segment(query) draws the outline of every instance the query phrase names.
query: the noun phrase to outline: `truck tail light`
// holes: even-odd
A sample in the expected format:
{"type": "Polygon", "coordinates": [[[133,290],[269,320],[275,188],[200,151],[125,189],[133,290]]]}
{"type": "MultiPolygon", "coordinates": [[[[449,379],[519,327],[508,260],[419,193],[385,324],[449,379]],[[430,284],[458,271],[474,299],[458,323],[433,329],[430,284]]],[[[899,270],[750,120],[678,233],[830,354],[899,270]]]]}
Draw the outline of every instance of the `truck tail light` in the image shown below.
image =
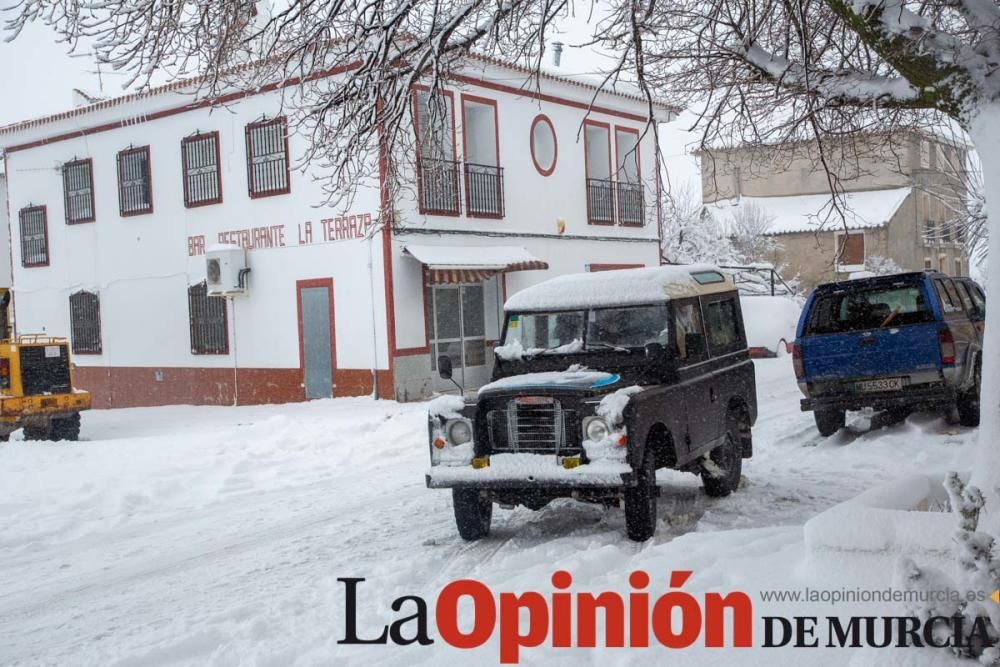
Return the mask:
{"type": "Polygon", "coordinates": [[[0,388],[10,388],[10,358],[0,358],[0,388]]]}
{"type": "Polygon", "coordinates": [[[804,365],[802,358],[801,346],[797,342],[790,344],[792,353],[793,365],[794,371],[797,379],[803,378],[805,374],[804,365]]]}
{"type": "Polygon", "coordinates": [[[941,360],[943,364],[950,365],[954,364],[956,360],[956,349],[953,335],[949,328],[945,325],[939,332],[938,336],[941,360]]]}

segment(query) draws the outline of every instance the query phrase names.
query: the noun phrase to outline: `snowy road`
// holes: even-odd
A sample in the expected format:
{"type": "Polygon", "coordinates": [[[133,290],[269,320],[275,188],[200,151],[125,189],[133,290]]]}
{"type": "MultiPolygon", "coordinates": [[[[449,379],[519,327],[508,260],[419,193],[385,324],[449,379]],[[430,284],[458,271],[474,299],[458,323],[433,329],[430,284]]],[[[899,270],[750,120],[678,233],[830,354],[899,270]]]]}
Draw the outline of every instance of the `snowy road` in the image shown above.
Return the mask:
{"type": "MultiPolygon", "coordinates": [[[[340,646],[344,623],[344,590],[337,577],[367,577],[360,590],[359,627],[370,634],[395,617],[388,605],[399,595],[420,595],[432,603],[443,584],[458,578],[476,578],[498,591],[550,590],[549,577],[554,569],[569,569],[579,590],[627,589],[626,576],[633,569],[646,569],[655,579],[673,569],[694,569],[687,592],[803,586],[812,580],[801,568],[803,521],[880,481],[911,472],[961,467],[974,432],[952,428],[933,415],[915,415],[902,424],[883,426],[858,416],[849,429],[829,439],[819,438],[809,414],[801,414],[789,360],[758,361],[760,417],[754,431],[755,457],[744,464],[744,489],[725,500],[707,499],[694,476],[663,475],[658,534],[649,544],[636,545],[623,538],[623,514],[563,500],[540,511],[495,511],[493,535],[479,544],[465,544],[455,534],[448,492],[425,490],[426,436],[423,405],[352,399],[252,408],[179,407],[91,412],[85,415],[82,444],[11,443],[0,446],[0,664],[107,665],[234,664],[492,664],[498,658],[496,641],[470,653],[449,648],[439,641],[429,647],[340,646]]],[[[664,661],[664,649],[582,651],[540,647],[522,652],[523,664],[650,664],[664,661]]],[[[795,664],[804,658],[795,652],[692,651],[670,654],[671,663],[795,664]]],[[[845,664],[845,651],[808,653],[809,663],[845,664]]],[[[755,602],[755,613],[766,613],[767,605],[755,602]]]]}

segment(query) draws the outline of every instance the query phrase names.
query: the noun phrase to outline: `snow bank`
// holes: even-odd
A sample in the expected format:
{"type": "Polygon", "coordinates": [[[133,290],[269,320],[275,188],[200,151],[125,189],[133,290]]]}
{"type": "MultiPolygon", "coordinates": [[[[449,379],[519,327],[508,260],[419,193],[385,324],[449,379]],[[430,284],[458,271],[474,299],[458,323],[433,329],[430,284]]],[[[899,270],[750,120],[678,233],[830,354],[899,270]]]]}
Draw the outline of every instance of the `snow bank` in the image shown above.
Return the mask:
{"type": "Polygon", "coordinates": [[[819,568],[826,567],[825,563],[833,563],[832,567],[838,571],[851,568],[851,563],[861,564],[869,578],[889,580],[900,555],[934,563],[952,561],[953,535],[957,526],[955,515],[945,510],[947,495],[943,487],[944,472],[936,474],[921,474],[904,477],[873,488],[810,519],[803,527],[805,544],[812,563],[819,568]]]}

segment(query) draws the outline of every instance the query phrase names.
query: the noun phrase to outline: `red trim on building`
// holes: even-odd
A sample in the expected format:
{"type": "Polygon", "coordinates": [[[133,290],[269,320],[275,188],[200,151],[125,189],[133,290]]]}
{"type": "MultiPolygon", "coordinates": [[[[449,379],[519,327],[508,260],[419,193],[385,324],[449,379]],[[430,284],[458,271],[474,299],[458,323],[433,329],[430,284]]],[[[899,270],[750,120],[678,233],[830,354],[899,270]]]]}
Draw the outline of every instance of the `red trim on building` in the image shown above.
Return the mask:
{"type": "Polygon", "coordinates": [[[492,106],[494,119],[494,133],[496,162],[494,166],[498,169],[497,178],[497,201],[501,203],[499,214],[481,213],[472,213],[471,198],[467,170],[464,174],[466,209],[466,215],[471,218],[500,219],[504,218],[504,208],[502,204],[504,195],[502,179],[500,178],[501,160],[499,136],[500,132],[498,110],[498,101],[495,99],[462,93],[460,102],[462,115],[463,159],[465,164],[469,164],[467,143],[466,102],[488,106],[492,106]]]}
{"type": "Polygon", "coordinates": [[[218,131],[204,133],[199,133],[183,138],[181,142],[182,170],[182,177],[184,202],[185,208],[194,208],[223,203],[223,191],[221,171],[220,135],[218,131]],[[211,137],[214,141],[216,164],[216,179],[218,196],[216,198],[192,202],[190,200],[188,178],[188,162],[186,148],[187,144],[205,140],[211,137]]]}
{"type": "Polygon", "coordinates": [[[612,185],[611,196],[611,221],[593,220],[590,203],[589,182],[591,177],[589,171],[589,155],[590,149],[588,135],[585,129],[589,126],[605,129],[607,136],[607,145],[609,182],[612,183],[613,172],[611,144],[611,124],[601,121],[585,119],[583,125],[585,156],[584,162],[585,172],[585,188],[584,192],[586,199],[588,225],[613,226],[615,222],[614,190],[612,185]]]}
{"type": "Polygon", "coordinates": [[[645,265],[641,263],[634,264],[622,263],[618,264],[612,263],[592,263],[588,265],[588,272],[596,272],[616,270],[626,269],[645,268],[645,265]]]}
{"type": "Polygon", "coordinates": [[[118,191],[121,217],[129,217],[154,213],[153,198],[153,186],[151,176],[151,162],[150,145],[140,147],[131,147],[118,152],[117,155],[117,165],[118,191]],[[122,163],[123,157],[136,153],[145,153],[146,157],[145,164],[147,194],[148,198],[147,207],[127,211],[125,209],[125,203],[124,199],[122,163]]]}
{"type": "Polygon", "coordinates": [[[63,164],[62,169],[64,197],[64,211],[67,225],[91,223],[96,220],[96,198],[94,186],[93,171],[93,162],[91,158],[84,158],[82,159],[75,159],[69,162],[63,164]],[[90,217],[71,220],[70,216],[69,189],[66,181],[66,177],[68,169],[83,164],[89,164],[88,172],[90,191],[90,207],[91,213],[90,217]]]}
{"type": "Polygon", "coordinates": [[[543,114],[538,114],[533,120],[529,132],[529,148],[532,161],[538,173],[544,177],[550,176],[554,171],[557,164],[558,156],[558,142],[554,127],[547,115],[543,114]],[[538,123],[544,123],[548,125],[552,133],[553,145],[553,158],[550,168],[546,170],[539,163],[535,154],[534,139],[534,132],[535,128],[538,123]]]}
{"type": "Polygon", "coordinates": [[[251,199],[256,199],[287,194],[291,192],[290,161],[290,156],[288,140],[287,118],[284,115],[247,124],[245,128],[248,194],[251,199]],[[284,153],[285,186],[281,188],[263,191],[259,190],[255,181],[252,161],[253,157],[251,134],[252,130],[259,128],[267,127],[272,125],[280,125],[282,129],[282,134],[284,153]]]}
{"type": "MultiPolygon", "coordinates": [[[[419,92],[429,92],[429,85],[413,85],[412,94],[412,110],[416,155],[415,163],[416,167],[417,199],[418,212],[423,215],[461,216],[461,202],[460,181],[457,170],[454,177],[455,203],[455,209],[425,209],[423,202],[423,185],[422,181],[419,116],[419,92]]],[[[447,98],[450,106],[450,113],[452,140],[452,154],[451,159],[453,163],[457,163],[457,140],[454,95],[453,91],[445,90],[438,91],[447,98]]]]}
{"type": "Polygon", "coordinates": [[[329,306],[329,326],[331,361],[331,377],[335,379],[337,368],[336,343],[334,284],[332,278],[321,278],[317,279],[296,280],[296,296],[300,370],[304,373],[305,368],[302,300],[302,290],[305,288],[324,287],[328,288],[329,306]]]}
{"type": "MultiPolygon", "coordinates": [[[[21,243],[21,256],[23,268],[40,268],[49,266],[51,262],[47,210],[47,205],[22,207],[19,211],[19,235],[21,243]],[[25,255],[26,247],[24,237],[24,225],[23,216],[25,212],[40,210],[42,214],[44,230],[45,246],[45,262],[26,263],[25,255]]],[[[8,193],[9,191],[9,181],[8,183],[8,193]]]]}
{"type": "MultiPolygon", "coordinates": [[[[624,172],[621,150],[618,139],[618,133],[634,134],[636,138],[635,156],[636,166],[636,183],[641,189],[642,181],[641,152],[641,134],[639,130],[634,128],[619,125],[615,125],[614,129],[615,153],[616,168],[614,172],[616,204],[619,193],[617,187],[617,183],[620,183],[624,172]]],[[[641,220],[637,223],[632,223],[621,221],[620,211],[616,211],[620,226],[633,227],[643,227],[645,220],[645,201],[642,201],[642,207],[643,215],[641,220]]]]}

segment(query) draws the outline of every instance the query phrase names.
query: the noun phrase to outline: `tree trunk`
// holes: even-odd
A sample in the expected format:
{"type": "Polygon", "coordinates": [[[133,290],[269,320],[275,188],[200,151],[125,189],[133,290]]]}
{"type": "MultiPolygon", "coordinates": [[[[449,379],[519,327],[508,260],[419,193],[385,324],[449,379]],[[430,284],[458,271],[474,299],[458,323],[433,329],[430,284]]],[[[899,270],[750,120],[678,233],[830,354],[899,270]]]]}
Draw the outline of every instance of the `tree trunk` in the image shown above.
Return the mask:
{"type": "Polygon", "coordinates": [[[981,161],[983,173],[983,190],[987,204],[988,221],[987,225],[989,249],[987,261],[986,288],[988,300],[982,369],[981,424],[979,428],[977,460],[971,483],[979,487],[986,498],[982,529],[995,536],[1000,534],[1000,409],[1000,101],[980,108],[969,124],[969,134],[981,161]]]}

